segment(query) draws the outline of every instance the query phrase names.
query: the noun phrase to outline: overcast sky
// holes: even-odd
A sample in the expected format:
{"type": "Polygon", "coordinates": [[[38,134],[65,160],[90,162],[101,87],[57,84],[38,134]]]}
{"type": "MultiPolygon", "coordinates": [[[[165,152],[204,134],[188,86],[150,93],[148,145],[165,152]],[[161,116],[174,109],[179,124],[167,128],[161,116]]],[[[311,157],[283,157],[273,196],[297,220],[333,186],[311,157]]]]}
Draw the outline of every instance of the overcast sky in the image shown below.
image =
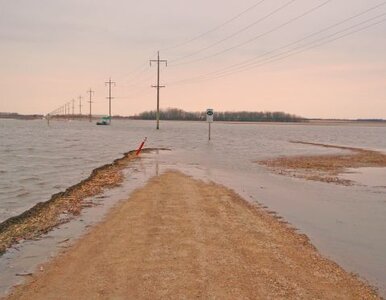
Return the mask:
{"type": "Polygon", "coordinates": [[[157,50],[161,50],[161,58],[169,61],[168,67],[162,66],[160,83],[167,85],[161,92],[161,108],[175,107],[191,111],[200,111],[210,107],[218,111],[230,110],[283,111],[307,117],[340,118],[386,118],[386,1],[378,0],[226,0],[197,0],[193,1],[175,0],[142,1],[120,0],[105,1],[93,0],[0,0],[0,111],[27,113],[48,113],[76,98],[75,112],[79,111],[79,96],[83,97],[83,113],[89,113],[85,103],[86,91],[91,88],[95,91],[93,109],[96,114],[108,113],[107,90],[104,83],[110,77],[117,83],[113,91],[113,114],[129,115],[156,108],[156,90],[149,87],[156,82],[156,66],[149,67],[149,59],[154,59],[157,50]],[[250,61],[247,70],[240,63],[250,61]]]}

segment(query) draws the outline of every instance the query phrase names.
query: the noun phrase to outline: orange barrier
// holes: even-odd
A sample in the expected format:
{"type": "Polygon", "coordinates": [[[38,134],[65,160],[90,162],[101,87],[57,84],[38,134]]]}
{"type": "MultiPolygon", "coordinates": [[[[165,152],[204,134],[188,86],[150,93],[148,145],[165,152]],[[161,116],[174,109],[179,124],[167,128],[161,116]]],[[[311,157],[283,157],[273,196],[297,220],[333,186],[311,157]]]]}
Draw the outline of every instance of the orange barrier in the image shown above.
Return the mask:
{"type": "Polygon", "coordinates": [[[137,148],[136,155],[138,156],[140,153],[144,145],[147,140],[147,137],[145,137],[145,138],[138,149],[137,148]]]}

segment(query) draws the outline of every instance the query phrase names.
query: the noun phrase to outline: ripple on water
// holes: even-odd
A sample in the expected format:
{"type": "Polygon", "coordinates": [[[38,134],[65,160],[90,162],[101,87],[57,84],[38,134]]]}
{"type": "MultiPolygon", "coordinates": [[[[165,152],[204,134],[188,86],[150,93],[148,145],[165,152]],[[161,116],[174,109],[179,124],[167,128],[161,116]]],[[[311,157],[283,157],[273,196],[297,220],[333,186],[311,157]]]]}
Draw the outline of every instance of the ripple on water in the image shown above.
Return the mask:
{"type": "MultiPolygon", "coordinates": [[[[5,219],[39,202],[49,200],[51,195],[63,190],[87,177],[93,169],[111,162],[129,150],[136,149],[145,136],[149,137],[146,147],[161,147],[174,149],[170,154],[170,165],[185,163],[213,172],[217,170],[231,170],[233,175],[239,171],[242,175],[256,160],[286,155],[327,154],[332,150],[316,147],[303,146],[289,143],[288,140],[301,140],[310,142],[342,145],[375,149],[386,149],[386,127],[317,126],[274,125],[268,124],[233,125],[215,123],[212,127],[212,142],[207,141],[207,124],[198,122],[163,122],[161,131],[154,130],[154,122],[140,121],[117,121],[108,128],[100,128],[87,122],[52,122],[48,128],[46,122],[34,121],[17,122],[0,120],[1,125],[0,176],[0,219],[5,219]],[[25,191],[19,189],[20,184],[24,185],[25,191]],[[26,146],[35,150],[27,150],[26,146]]],[[[276,189],[266,190],[266,197],[274,202],[276,189]]],[[[263,173],[258,166],[255,166],[253,176],[263,173]]],[[[140,168],[134,177],[138,177],[144,171],[140,168]]],[[[372,202],[365,207],[375,207],[372,202]]],[[[354,204],[349,210],[358,209],[354,204]]],[[[250,177],[259,184],[258,178],[250,177]]],[[[313,185],[308,182],[305,186],[313,185]]]]}
{"type": "Polygon", "coordinates": [[[16,196],[18,198],[26,197],[30,195],[31,193],[27,191],[21,191],[23,192],[19,192],[16,196]]]}
{"type": "Polygon", "coordinates": [[[29,177],[20,179],[20,183],[38,182],[41,180],[39,177],[35,176],[33,176],[29,177]]]}

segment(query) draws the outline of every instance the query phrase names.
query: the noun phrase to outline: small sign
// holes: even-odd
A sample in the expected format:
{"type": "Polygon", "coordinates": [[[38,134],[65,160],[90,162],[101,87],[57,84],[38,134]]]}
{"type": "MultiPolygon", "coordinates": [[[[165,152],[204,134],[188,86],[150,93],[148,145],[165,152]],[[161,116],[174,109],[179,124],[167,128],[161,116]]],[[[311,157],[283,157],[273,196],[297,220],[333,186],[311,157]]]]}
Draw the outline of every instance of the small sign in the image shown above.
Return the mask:
{"type": "Polygon", "coordinates": [[[206,119],[208,123],[212,123],[214,120],[214,113],[213,109],[207,109],[206,114],[206,119]]]}

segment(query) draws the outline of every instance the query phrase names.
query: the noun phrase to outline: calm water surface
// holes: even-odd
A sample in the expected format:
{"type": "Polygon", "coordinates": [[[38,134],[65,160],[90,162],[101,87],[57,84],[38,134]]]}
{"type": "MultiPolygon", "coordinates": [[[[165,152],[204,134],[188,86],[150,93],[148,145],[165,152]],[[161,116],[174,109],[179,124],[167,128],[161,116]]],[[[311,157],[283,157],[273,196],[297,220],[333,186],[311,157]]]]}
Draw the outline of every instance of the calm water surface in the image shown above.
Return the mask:
{"type": "Polygon", "coordinates": [[[386,190],[379,185],[385,173],[380,172],[377,176],[377,185],[344,187],[321,183],[304,181],[271,174],[253,162],[257,160],[284,155],[333,153],[338,150],[289,143],[289,139],[367,148],[386,151],[386,127],[346,126],[332,126],[252,124],[212,124],[212,142],[207,141],[208,124],[197,122],[161,122],[161,130],[156,131],[154,122],[140,121],[114,121],[111,126],[96,126],[92,123],[75,121],[53,121],[48,127],[45,121],[0,120],[0,221],[19,214],[39,202],[48,200],[52,194],[61,191],[87,177],[93,169],[120,157],[125,152],[137,148],[144,137],[148,137],[147,147],[160,147],[171,148],[171,152],[152,155],[144,160],[144,169],[155,174],[170,169],[177,169],[196,177],[216,181],[232,188],[249,200],[259,202],[276,211],[292,224],[308,235],[321,252],[337,261],[350,271],[358,272],[386,292],[386,190]]]}

